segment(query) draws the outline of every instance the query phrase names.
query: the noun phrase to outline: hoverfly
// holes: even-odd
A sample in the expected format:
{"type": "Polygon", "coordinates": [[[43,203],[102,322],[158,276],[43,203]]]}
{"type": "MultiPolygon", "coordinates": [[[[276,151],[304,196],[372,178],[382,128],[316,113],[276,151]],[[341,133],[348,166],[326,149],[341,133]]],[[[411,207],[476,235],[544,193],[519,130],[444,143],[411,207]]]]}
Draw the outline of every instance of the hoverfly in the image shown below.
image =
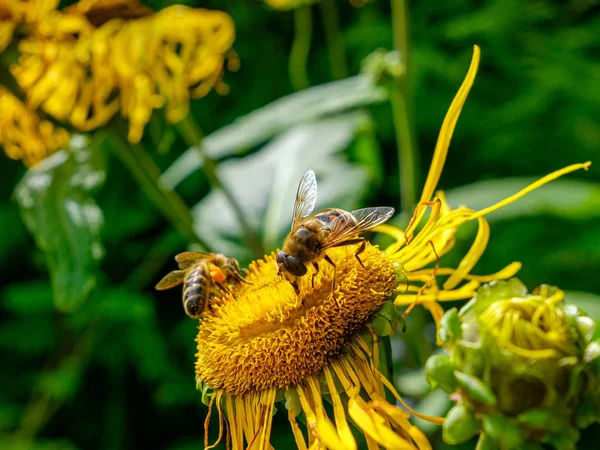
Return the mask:
{"type": "Polygon", "coordinates": [[[329,248],[351,245],[360,244],[354,256],[363,267],[364,266],[359,256],[366,247],[366,240],[359,235],[387,221],[394,214],[394,207],[380,207],[364,208],[350,212],[339,209],[332,208],[310,215],[316,205],[317,189],[317,184],[314,172],[310,169],[303,177],[299,185],[294,206],[291,230],[284,242],[282,250],[278,252],[276,259],[279,274],[286,276],[298,294],[297,278],[304,276],[308,272],[307,265],[312,264],[315,270],[312,281],[319,270],[318,262],[323,259],[334,268],[333,290],[335,290],[336,265],[326,253],[329,248]]]}
{"type": "Polygon", "coordinates": [[[215,293],[218,287],[222,289],[228,289],[225,283],[236,284],[241,282],[248,283],[241,275],[239,264],[234,258],[229,258],[222,254],[194,252],[184,252],[176,255],[175,259],[179,266],[179,270],[175,270],[166,275],[156,286],[156,290],[165,290],[183,283],[183,290],[182,299],[184,310],[189,317],[196,319],[202,316],[211,295],[215,293]]]}

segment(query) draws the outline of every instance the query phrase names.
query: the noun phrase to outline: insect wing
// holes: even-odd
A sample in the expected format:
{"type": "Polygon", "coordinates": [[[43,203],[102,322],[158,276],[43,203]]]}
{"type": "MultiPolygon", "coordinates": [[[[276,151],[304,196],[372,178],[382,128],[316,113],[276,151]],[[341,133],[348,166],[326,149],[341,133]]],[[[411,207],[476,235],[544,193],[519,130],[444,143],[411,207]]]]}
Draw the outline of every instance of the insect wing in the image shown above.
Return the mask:
{"type": "Polygon", "coordinates": [[[374,207],[372,208],[365,208],[353,211],[350,213],[357,219],[357,227],[361,230],[360,233],[367,231],[385,222],[391,218],[395,211],[393,207],[374,207]]]}
{"type": "Polygon", "coordinates": [[[330,227],[331,231],[323,243],[323,249],[332,247],[344,241],[355,237],[387,221],[394,214],[394,208],[390,207],[374,207],[370,208],[364,208],[347,213],[355,219],[353,220],[345,215],[341,215],[333,220],[330,227]]]}
{"type": "Polygon", "coordinates": [[[155,287],[155,289],[160,290],[164,290],[169,289],[182,283],[184,279],[186,271],[184,270],[175,270],[166,275],[155,287]]]}
{"type": "Polygon", "coordinates": [[[294,206],[292,222],[292,229],[298,225],[304,217],[308,216],[313,210],[316,204],[317,192],[317,184],[315,175],[313,171],[309,170],[304,175],[299,185],[294,206]]]}
{"type": "Polygon", "coordinates": [[[178,264],[180,269],[186,269],[196,264],[201,260],[205,260],[212,261],[212,255],[207,253],[187,251],[188,252],[183,252],[175,256],[175,259],[178,264]]]}

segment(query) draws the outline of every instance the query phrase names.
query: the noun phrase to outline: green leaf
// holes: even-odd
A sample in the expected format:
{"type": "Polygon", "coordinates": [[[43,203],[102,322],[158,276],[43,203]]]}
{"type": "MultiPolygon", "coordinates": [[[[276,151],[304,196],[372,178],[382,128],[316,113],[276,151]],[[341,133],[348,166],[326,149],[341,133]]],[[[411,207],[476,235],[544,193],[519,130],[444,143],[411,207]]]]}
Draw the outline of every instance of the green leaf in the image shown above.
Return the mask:
{"type": "Polygon", "coordinates": [[[39,391],[44,393],[57,400],[64,401],[71,399],[73,395],[77,392],[80,384],[83,370],[83,364],[79,355],[74,355],[62,360],[57,367],[50,371],[42,374],[39,388],[39,391]]]}
{"type": "Polygon", "coordinates": [[[4,309],[16,315],[27,316],[44,314],[52,312],[54,308],[53,304],[51,287],[49,283],[45,281],[32,281],[23,283],[13,284],[2,291],[2,305],[4,309]]]}
{"type": "MultiPolygon", "coordinates": [[[[600,217],[600,183],[571,179],[559,179],[532,192],[515,202],[500,209],[486,216],[488,220],[505,220],[528,216],[536,216],[548,214],[563,218],[575,220],[600,217]]],[[[516,193],[536,180],[536,178],[522,177],[524,178],[508,178],[482,181],[446,191],[447,202],[453,207],[465,205],[474,210],[479,210],[492,205],[516,193]]],[[[578,174],[571,174],[570,178],[575,178],[578,174]]]]}
{"type": "Polygon", "coordinates": [[[96,282],[96,270],[104,252],[100,237],[100,231],[103,221],[102,212],[90,195],[105,181],[104,161],[101,154],[91,149],[87,137],[78,135],[72,137],[70,149],[59,151],[27,171],[15,190],[15,195],[19,205],[23,221],[34,237],[37,245],[45,254],[52,284],[55,307],[62,312],[71,312],[81,305],[96,282]]]}
{"type": "MultiPolygon", "coordinates": [[[[362,106],[385,101],[387,97],[384,89],[376,86],[370,76],[360,75],[354,77],[317,86],[283,97],[245,116],[205,137],[202,143],[205,154],[212,158],[218,159],[247,150],[299,124],[315,122],[321,119],[362,106]]],[[[179,157],[163,175],[162,180],[167,186],[175,187],[192,173],[202,167],[203,161],[198,151],[193,146],[179,157]]]]}
{"type": "Polygon", "coordinates": [[[4,320],[0,332],[0,350],[11,354],[29,358],[36,357],[42,357],[52,352],[55,348],[57,340],[55,325],[49,317],[38,317],[25,320],[4,320]]]}
{"type": "MultiPolygon", "coordinates": [[[[331,205],[350,210],[359,205],[360,198],[364,194],[368,178],[365,170],[345,162],[339,155],[353,138],[356,128],[365,120],[370,120],[367,114],[352,113],[317,123],[297,126],[274,140],[259,151],[241,159],[227,161],[219,165],[219,176],[242,207],[251,226],[264,231],[263,243],[266,249],[273,249],[282,242],[290,227],[293,206],[298,183],[305,172],[309,169],[315,170],[319,186],[319,195],[316,209],[331,205]]],[[[212,191],[192,210],[197,234],[221,252],[243,259],[252,257],[241,241],[241,232],[236,216],[222,193],[218,191],[212,191]]]]}

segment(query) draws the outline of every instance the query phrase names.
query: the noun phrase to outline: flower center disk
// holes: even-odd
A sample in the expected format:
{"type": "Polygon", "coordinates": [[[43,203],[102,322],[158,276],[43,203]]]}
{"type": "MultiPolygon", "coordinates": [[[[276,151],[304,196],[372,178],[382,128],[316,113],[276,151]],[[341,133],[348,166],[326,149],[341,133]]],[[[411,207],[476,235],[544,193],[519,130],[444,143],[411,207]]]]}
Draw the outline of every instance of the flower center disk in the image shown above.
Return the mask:
{"type": "Polygon", "coordinates": [[[311,266],[307,275],[299,279],[299,296],[289,282],[277,275],[274,253],[250,265],[250,274],[245,278],[250,284],[239,285],[232,293],[213,298],[199,328],[197,347],[196,373],[199,380],[212,389],[221,389],[232,395],[301,383],[307,376],[318,373],[334,358],[342,352],[344,346],[368,321],[398,286],[399,268],[375,246],[368,245],[360,255],[364,268],[355,257],[356,245],[331,249],[326,252],[336,265],[335,299],[332,290],[334,271],[332,266],[323,260],[319,262],[319,272],[313,277],[315,270],[311,266]]]}

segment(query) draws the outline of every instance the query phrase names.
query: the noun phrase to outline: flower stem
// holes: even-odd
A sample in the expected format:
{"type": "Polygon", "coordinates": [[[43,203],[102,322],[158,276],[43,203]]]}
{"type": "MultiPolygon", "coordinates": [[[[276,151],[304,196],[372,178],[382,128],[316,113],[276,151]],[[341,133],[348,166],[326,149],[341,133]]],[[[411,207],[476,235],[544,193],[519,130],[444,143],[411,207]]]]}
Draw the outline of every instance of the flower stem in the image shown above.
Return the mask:
{"type": "Polygon", "coordinates": [[[345,79],[348,75],[348,69],[346,64],[345,47],[341,30],[338,9],[335,0],[324,0],[320,3],[323,19],[324,28],[329,55],[329,59],[331,67],[331,75],[334,80],[345,79]]]}
{"type": "Polygon", "coordinates": [[[175,191],[167,188],[160,181],[160,170],[140,145],[135,145],[126,143],[112,133],[112,149],[137,182],[146,195],[153,201],[157,208],[161,211],[186,239],[202,246],[205,251],[211,251],[210,247],[195,233],[192,216],[188,207],[175,191]]]}
{"type": "Polygon", "coordinates": [[[392,19],[394,38],[394,49],[400,53],[406,68],[406,75],[397,81],[390,90],[390,98],[398,151],[400,182],[400,191],[403,211],[410,211],[416,203],[416,189],[418,169],[418,155],[414,141],[414,129],[410,105],[410,97],[409,93],[410,84],[408,75],[410,71],[408,45],[408,24],[406,6],[406,0],[391,0],[392,12],[392,19]]]}
{"type": "Polygon", "coordinates": [[[176,124],[177,129],[187,145],[196,150],[199,154],[203,161],[203,167],[210,184],[213,188],[221,191],[234,211],[246,242],[255,257],[262,257],[265,253],[260,238],[254,229],[250,225],[243,210],[238,202],[231,192],[220,179],[217,172],[217,162],[213,159],[207,156],[202,144],[203,134],[198,126],[189,115],[181,121],[176,124]]]}
{"type": "Polygon", "coordinates": [[[310,84],[307,73],[307,61],[311,44],[312,26],[311,6],[303,6],[294,10],[294,15],[295,29],[294,38],[289,58],[289,72],[290,82],[294,90],[301,90],[309,87],[310,84]]]}
{"type": "MultiPolygon", "coordinates": [[[[379,349],[380,365],[380,370],[382,375],[386,378],[393,384],[395,383],[394,378],[393,362],[392,355],[391,340],[389,336],[379,337],[380,345],[379,349]]],[[[393,404],[397,403],[394,397],[393,394],[386,389],[386,399],[393,404]]]]}

